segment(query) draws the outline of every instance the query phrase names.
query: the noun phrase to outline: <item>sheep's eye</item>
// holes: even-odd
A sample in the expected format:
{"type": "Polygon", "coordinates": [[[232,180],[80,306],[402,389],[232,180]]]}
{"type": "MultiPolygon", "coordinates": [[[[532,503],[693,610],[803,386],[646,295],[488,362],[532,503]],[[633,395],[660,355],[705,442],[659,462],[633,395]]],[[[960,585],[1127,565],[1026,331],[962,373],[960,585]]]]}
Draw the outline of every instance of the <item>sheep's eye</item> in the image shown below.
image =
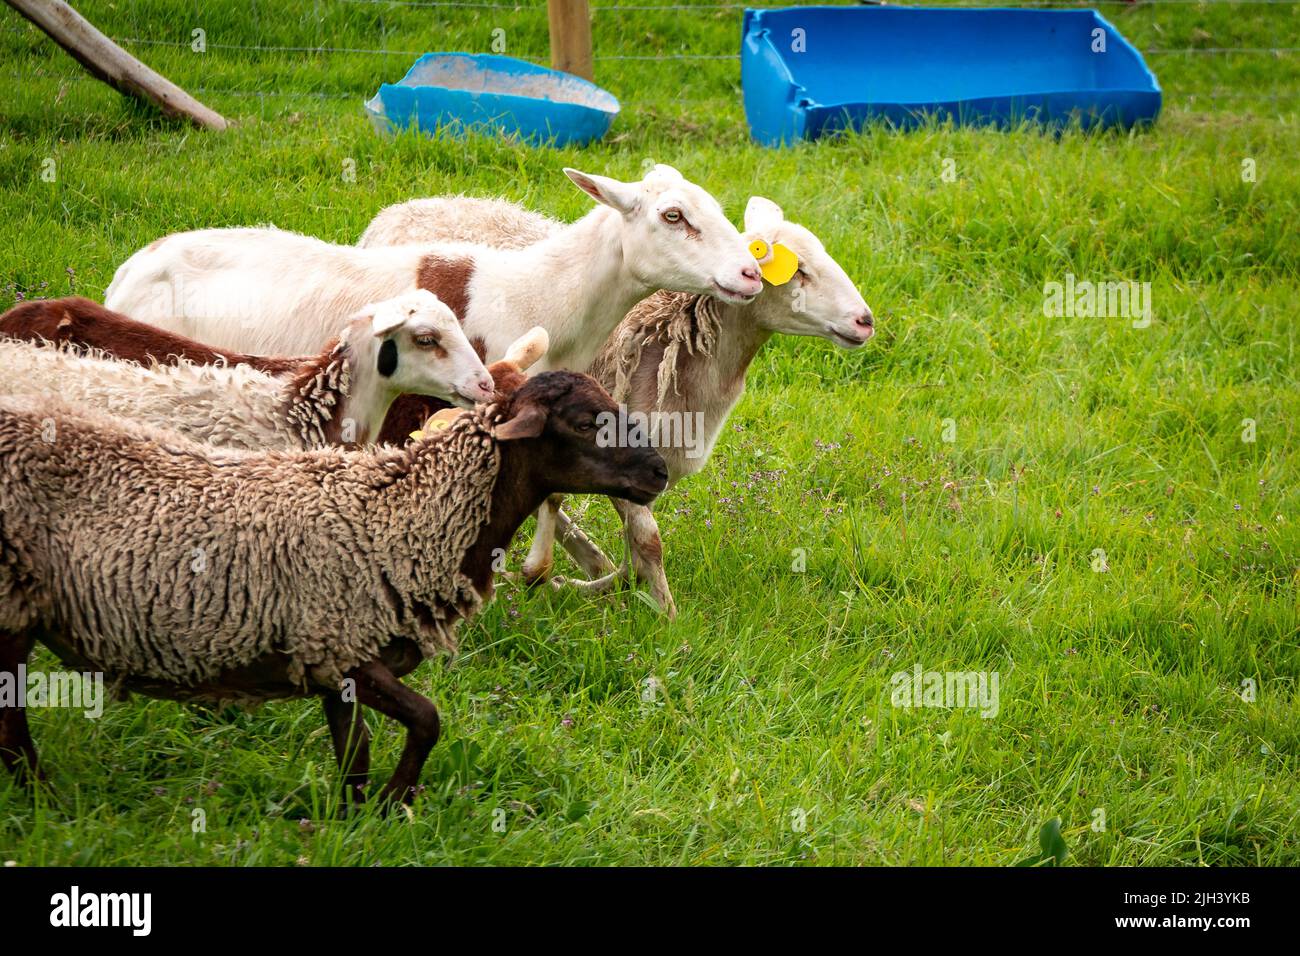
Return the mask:
{"type": "Polygon", "coordinates": [[[666,223],[673,224],[679,223],[683,218],[681,211],[675,208],[671,208],[662,212],[661,217],[666,223]]]}
{"type": "Polygon", "coordinates": [[[594,431],[597,427],[594,421],[590,420],[581,420],[577,426],[578,430],[584,433],[594,431]]]}
{"type": "Polygon", "coordinates": [[[418,335],[413,338],[417,346],[425,348],[432,348],[438,344],[438,338],[436,335],[429,334],[425,335],[418,335]]]}

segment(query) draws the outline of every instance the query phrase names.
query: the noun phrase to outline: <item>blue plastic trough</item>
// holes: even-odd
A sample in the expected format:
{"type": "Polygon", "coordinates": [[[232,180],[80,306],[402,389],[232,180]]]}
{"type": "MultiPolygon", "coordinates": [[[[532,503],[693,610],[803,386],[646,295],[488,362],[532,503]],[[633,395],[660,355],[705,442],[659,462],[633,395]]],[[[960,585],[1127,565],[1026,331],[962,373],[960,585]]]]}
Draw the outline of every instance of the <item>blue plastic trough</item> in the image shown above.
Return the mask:
{"type": "Polygon", "coordinates": [[[741,52],[744,105],[753,136],[762,144],[776,146],[882,120],[905,129],[933,117],[968,124],[1005,126],[1023,119],[1059,127],[1077,119],[1084,128],[1118,125],[1124,127],[1155,121],[1161,106],[1161,89],[1139,53],[1097,11],[982,8],[863,7],[810,7],[745,10],[741,52]]]}
{"type": "Polygon", "coordinates": [[[365,106],[377,129],[384,131],[415,126],[429,134],[443,129],[457,136],[469,130],[513,134],[530,143],[555,146],[582,145],[605,136],[620,107],[614,95],[581,78],[508,57],[484,54],[430,53],[420,57],[398,84],[385,83],[365,106]]]}

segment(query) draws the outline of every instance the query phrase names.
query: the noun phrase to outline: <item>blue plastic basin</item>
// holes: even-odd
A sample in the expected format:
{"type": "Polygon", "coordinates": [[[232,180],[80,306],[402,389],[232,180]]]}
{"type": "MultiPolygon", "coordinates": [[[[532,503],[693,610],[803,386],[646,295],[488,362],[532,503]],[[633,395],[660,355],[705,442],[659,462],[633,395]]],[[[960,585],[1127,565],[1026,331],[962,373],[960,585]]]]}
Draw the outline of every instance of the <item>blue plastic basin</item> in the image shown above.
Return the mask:
{"type": "Polygon", "coordinates": [[[514,134],[528,142],[540,145],[581,145],[603,137],[620,109],[617,99],[607,91],[579,77],[509,57],[488,54],[428,53],[421,57],[397,84],[385,83],[365,106],[377,129],[383,131],[414,126],[427,133],[443,130],[458,136],[469,130],[514,134]]]}
{"type": "Polygon", "coordinates": [[[780,145],[882,120],[906,129],[932,116],[964,124],[1005,125],[1024,120],[1057,126],[1078,120],[1084,128],[1154,122],[1162,103],[1160,86],[1138,52],[1097,11],[988,8],[856,7],[812,7],[745,10],[741,51],[744,103],[753,138],[766,145],[780,145]]]}

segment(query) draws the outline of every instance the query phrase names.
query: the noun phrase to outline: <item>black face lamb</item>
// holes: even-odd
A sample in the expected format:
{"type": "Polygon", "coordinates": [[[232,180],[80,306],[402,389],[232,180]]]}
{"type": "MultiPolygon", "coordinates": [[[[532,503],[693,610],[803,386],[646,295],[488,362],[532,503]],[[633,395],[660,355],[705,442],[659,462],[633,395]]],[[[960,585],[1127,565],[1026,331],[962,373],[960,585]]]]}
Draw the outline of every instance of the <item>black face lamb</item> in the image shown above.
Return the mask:
{"type": "MultiPolygon", "coordinates": [[[[112,685],[168,699],[254,700],[311,695],[322,696],[350,801],[362,801],[368,768],[366,732],[358,702],[402,722],[408,732],[403,756],[380,797],[408,799],[439,730],[437,708],[398,680],[427,656],[455,647],[455,627],[492,596],[493,558],[546,496],[559,492],[608,494],[647,503],[666,485],[667,469],[654,449],[599,447],[595,421],[616,407],[602,387],[585,375],[554,371],[529,380],[498,404],[463,413],[448,427],[403,449],[256,453],[215,449],[102,414],[0,398],[0,671],[16,673],[38,639],[76,670],[101,672],[112,685]]],[[[0,759],[24,778],[41,775],[24,709],[0,709],[0,759]]]]}

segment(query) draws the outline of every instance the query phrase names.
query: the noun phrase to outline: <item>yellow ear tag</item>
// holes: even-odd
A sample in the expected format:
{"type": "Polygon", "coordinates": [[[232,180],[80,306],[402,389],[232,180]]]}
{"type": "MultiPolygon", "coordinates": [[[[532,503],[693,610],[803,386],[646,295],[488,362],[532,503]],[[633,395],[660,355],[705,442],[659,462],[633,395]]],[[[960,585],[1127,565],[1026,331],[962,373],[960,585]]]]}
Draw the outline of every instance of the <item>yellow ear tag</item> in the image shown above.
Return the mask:
{"type": "Polygon", "coordinates": [[[799,264],[796,254],[787,247],[779,243],[774,243],[771,247],[771,259],[764,263],[760,261],[762,274],[769,283],[775,286],[783,285],[791,279],[799,268],[799,264]]]}
{"type": "Polygon", "coordinates": [[[749,250],[756,260],[761,263],[768,259],[770,254],[770,249],[767,243],[759,238],[750,243],[749,250]]]}
{"type": "Polygon", "coordinates": [[[434,432],[450,427],[451,417],[437,417],[443,413],[440,411],[438,414],[428,419],[422,429],[410,433],[410,438],[414,440],[420,440],[426,437],[431,437],[434,432]]]}

